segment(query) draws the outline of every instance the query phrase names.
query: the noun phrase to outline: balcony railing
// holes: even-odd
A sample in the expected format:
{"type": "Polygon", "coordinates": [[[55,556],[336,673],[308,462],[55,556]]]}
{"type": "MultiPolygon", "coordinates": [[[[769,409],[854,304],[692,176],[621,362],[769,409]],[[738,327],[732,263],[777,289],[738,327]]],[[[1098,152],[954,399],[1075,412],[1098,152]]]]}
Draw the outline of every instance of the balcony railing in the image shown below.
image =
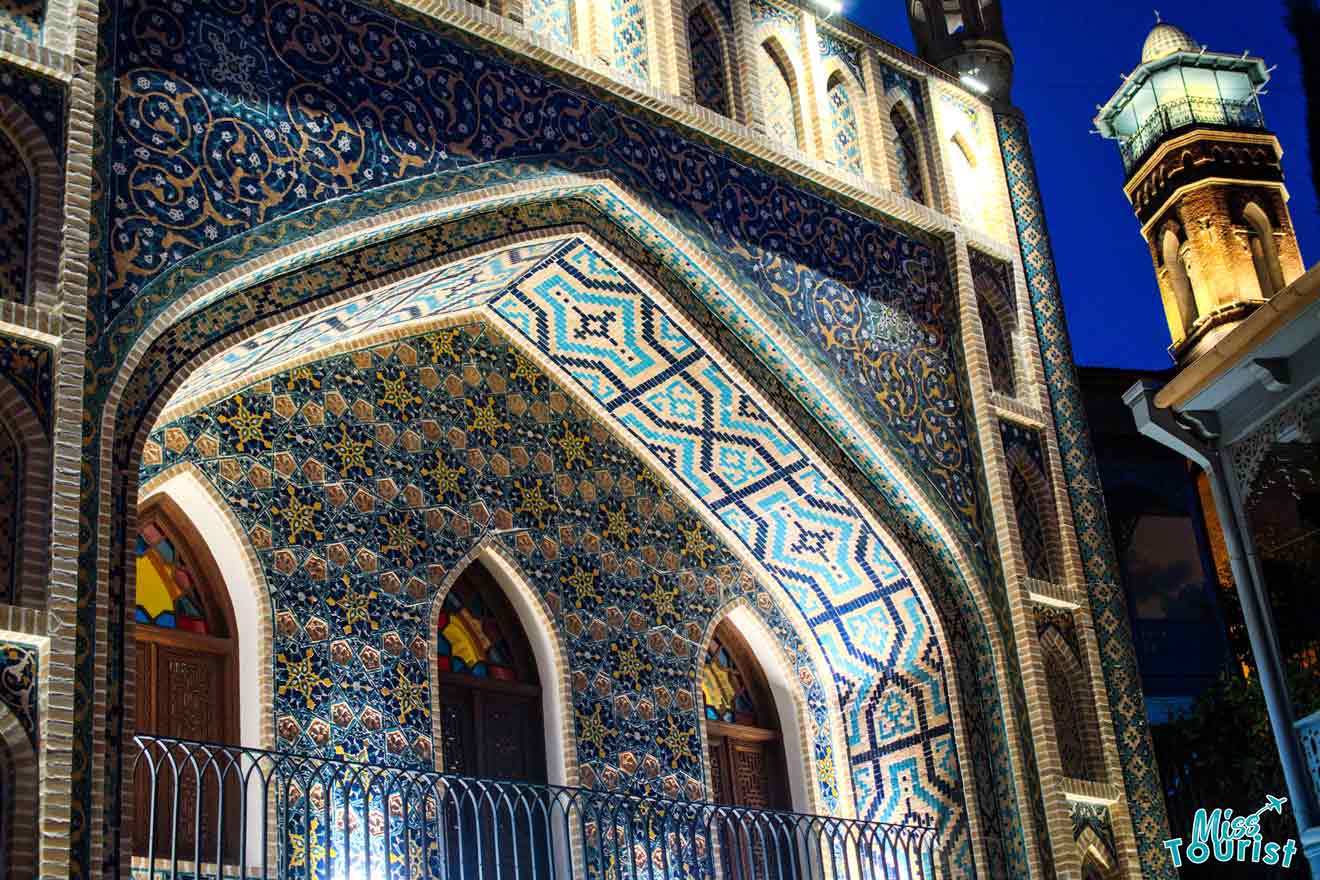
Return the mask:
{"type": "Polygon", "coordinates": [[[678,880],[931,880],[944,875],[932,823],[898,825],[546,785],[476,779],[419,770],[384,767],[309,756],[139,735],[133,773],[137,806],[133,835],[135,878],[306,878],[310,880],[357,880],[435,878],[449,880],[678,880]]]}
{"type": "Polygon", "coordinates": [[[1256,99],[1252,98],[1242,101],[1231,101],[1214,98],[1189,98],[1158,105],[1134,133],[1120,141],[1120,150],[1126,171],[1131,172],[1166,135],[1193,125],[1208,125],[1263,129],[1265,123],[1256,99]]]}

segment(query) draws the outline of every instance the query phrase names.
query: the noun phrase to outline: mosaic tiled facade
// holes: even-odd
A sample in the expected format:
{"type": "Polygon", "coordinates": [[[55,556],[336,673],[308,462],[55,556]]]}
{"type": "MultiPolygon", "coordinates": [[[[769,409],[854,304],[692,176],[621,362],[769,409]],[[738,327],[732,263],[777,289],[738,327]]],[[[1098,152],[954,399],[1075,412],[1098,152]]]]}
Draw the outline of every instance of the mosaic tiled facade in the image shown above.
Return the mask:
{"type": "MultiPolygon", "coordinates": [[[[797,639],[783,617],[693,511],[664,491],[658,477],[509,344],[480,324],[466,324],[294,368],[159,428],[147,443],[145,476],[188,460],[206,475],[230,507],[259,556],[270,588],[276,635],[273,718],[281,747],[385,764],[431,764],[430,607],[439,585],[482,538],[495,535],[554,614],[570,665],[578,757],[584,785],[611,778],[628,791],[689,795],[703,790],[695,672],[705,652],[700,640],[716,610],[745,594],[791,646],[797,639]]],[[[822,681],[801,651],[790,651],[804,666],[826,804],[838,801],[822,681]]]]}
{"type": "Polygon", "coordinates": [[[1168,824],[1146,718],[1122,591],[1118,586],[1118,568],[1105,516],[1099,476],[1079,391],[1025,123],[1019,116],[1002,112],[995,117],[1050,399],[1068,491],[1079,541],[1092,618],[1095,623],[1101,668],[1113,719],[1128,808],[1135,831],[1142,876],[1171,878],[1175,873],[1160,842],[1167,837],[1168,824]]]}
{"type": "MultiPolygon", "coordinates": [[[[30,146],[44,140],[68,185],[64,211],[35,220],[35,241],[60,241],[48,298],[10,310],[0,360],[53,449],[84,451],[55,457],[52,558],[43,609],[2,609],[12,626],[50,643],[51,735],[42,753],[69,764],[71,780],[42,779],[40,854],[52,876],[110,874],[129,865],[121,824],[133,692],[134,522],[144,451],[148,478],[188,460],[243,521],[275,597],[272,724],[279,748],[418,765],[435,752],[426,700],[430,624],[418,615],[462,550],[492,533],[556,613],[558,634],[586,683],[572,693],[580,783],[692,794],[701,787],[695,678],[703,623],[740,595],[799,665],[821,809],[896,820],[933,816],[954,876],[1052,876],[1073,850],[1039,766],[1058,750],[1030,732],[1049,699],[1026,687],[1018,667],[1034,653],[1000,546],[1009,481],[985,407],[991,378],[962,349],[979,334],[958,220],[948,214],[952,160],[935,124],[952,113],[987,132],[995,114],[953,79],[797,2],[714,3],[693,32],[689,5],[532,0],[474,10],[445,0],[418,9],[366,0],[61,0],[0,65],[0,110],[30,146]],[[459,357],[443,373],[425,341],[461,324],[459,357]],[[715,35],[727,36],[722,84],[698,50],[715,35]],[[580,468],[568,430],[596,455],[590,479],[566,480],[580,468]],[[768,63],[774,77],[744,75],[768,63]]],[[[1040,472],[1078,519],[1054,527],[1090,547],[1071,479],[1072,430],[1056,411],[1039,428],[1040,472]]],[[[1043,227],[979,229],[1013,300],[1013,275],[1037,285],[1043,227]]],[[[1132,783],[1109,816],[1119,847],[1149,830],[1148,790],[1132,783]]],[[[994,173],[970,181],[990,218],[1024,204],[994,173]]],[[[1019,329],[1021,386],[1041,401],[1033,340],[1019,329]]],[[[1103,664],[1123,646],[1097,621],[1103,664]]],[[[1040,330],[1048,381],[1066,389],[1040,330]]],[[[1075,570],[1075,543],[1049,548],[1075,570]]],[[[1128,728],[1115,707],[1120,758],[1128,728]]]]}
{"type": "Polygon", "coordinates": [[[0,31],[9,31],[30,40],[40,38],[41,24],[46,0],[0,0],[0,31]]]}
{"type": "Polygon", "coordinates": [[[39,680],[39,651],[34,647],[20,643],[0,641],[0,701],[14,716],[34,747],[38,745],[39,701],[38,692],[39,680]]]}

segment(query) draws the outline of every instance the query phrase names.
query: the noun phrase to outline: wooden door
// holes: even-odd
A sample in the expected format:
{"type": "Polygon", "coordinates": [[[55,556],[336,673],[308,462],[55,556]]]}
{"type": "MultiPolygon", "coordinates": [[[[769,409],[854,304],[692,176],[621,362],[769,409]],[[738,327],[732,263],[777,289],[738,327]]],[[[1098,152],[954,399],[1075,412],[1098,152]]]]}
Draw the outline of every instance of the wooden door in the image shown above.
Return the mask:
{"type": "MultiPolygon", "coordinates": [[[[727,620],[719,626],[708,648],[702,678],[708,757],[712,784],[711,799],[718,804],[769,811],[790,810],[786,768],[778,719],[766,679],[747,646],[727,620]]],[[[735,810],[722,814],[717,830],[720,866],[725,880],[753,880],[795,876],[790,820],[770,813],[745,813],[735,810]]]]}
{"type": "Polygon", "coordinates": [[[444,601],[437,638],[437,665],[434,678],[440,705],[439,754],[445,773],[472,779],[454,783],[447,807],[446,859],[453,875],[469,880],[515,880],[548,876],[551,833],[544,811],[536,809],[536,799],[544,796],[540,789],[508,784],[546,782],[545,748],[541,709],[541,692],[530,647],[513,611],[491,575],[477,562],[462,574],[444,601]]]}
{"type": "MultiPolygon", "coordinates": [[[[199,535],[176,505],[163,501],[141,513],[137,554],[138,594],[136,637],[136,728],[141,734],[224,745],[238,744],[237,656],[232,611],[217,569],[199,535]]],[[[168,762],[164,748],[152,747],[157,766],[154,791],[147,765],[141,760],[135,774],[134,854],[208,862],[236,860],[240,835],[240,782],[227,764],[233,753],[191,748],[170,748],[168,762]]]]}
{"type": "MultiPolygon", "coordinates": [[[[199,646],[204,637],[193,635],[183,639],[140,638],[137,643],[138,729],[143,733],[179,739],[216,743],[232,742],[233,689],[230,683],[229,655],[209,640],[199,646]]],[[[214,861],[220,834],[225,838],[224,853],[236,853],[238,836],[238,781],[224,773],[227,763],[222,759],[208,766],[204,752],[175,750],[176,766],[160,765],[156,783],[154,852],[157,858],[169,857],[173,846],[180,858],[192,859],[199,846],[204,861],[214,861]],[[223,826],[219,820],[222,783],[227,803],[223,826]]],[[[147,855],[152,808],[150,783],[145,773],[139,771],[137,783],[135,854],[147,855]]]]}

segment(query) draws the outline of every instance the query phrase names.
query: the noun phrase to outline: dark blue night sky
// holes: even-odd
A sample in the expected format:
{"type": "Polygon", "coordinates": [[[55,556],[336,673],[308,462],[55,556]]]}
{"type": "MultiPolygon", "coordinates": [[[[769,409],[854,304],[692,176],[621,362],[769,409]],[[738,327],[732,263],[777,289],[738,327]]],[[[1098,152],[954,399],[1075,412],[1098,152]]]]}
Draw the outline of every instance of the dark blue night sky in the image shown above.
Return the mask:
{"type": "MultiPolygon", "coordinates": [[[[1168,335],[1148,251],[1122,189],[1123,171],[1115,143],[1090,133],[1096,105],[1103,103],[1138,62],[1142,43],[1156,19],[1149,3],[1058,0],[1002,0],[1007,31],[1017,60],[1013,99],[1027,113],[1076,359],[1079,364],[1150,368],[1170,367],[1168,335]]],[[[1277,67],[1261,101],[1266,120],[1283,145],[1285,177],[1291,198],[1290,207],[1306,266],[1320,260],[1320,215],[1308,169],[1303,97],[1294,42],[1284,24],[1281,0],[1266,0],[1246,6],[1226,0],[1155,0],[1164,19],[1178,25],[1211,50],[1237,53],[1247,49],[1277,67]]],[[[903,0],[846,0],[844,16],[906,49],[913,48],[903,0]]]]}

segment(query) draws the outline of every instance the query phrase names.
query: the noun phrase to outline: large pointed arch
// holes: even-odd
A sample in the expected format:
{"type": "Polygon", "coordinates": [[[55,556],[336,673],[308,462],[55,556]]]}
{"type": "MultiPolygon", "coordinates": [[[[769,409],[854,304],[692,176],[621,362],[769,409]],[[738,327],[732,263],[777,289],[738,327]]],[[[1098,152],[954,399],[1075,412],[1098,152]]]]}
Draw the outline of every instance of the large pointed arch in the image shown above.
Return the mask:
{"type": "MultiPolygon", "coordinates": [[[[138,380],[128,381],[126,377],[117,381],[129,387],[124,399],[128,401],[125,420],[120,421],[118,411],[106,410],[106,444],[112,444],[116,435],[127,442],[128,461],[134,460],[145,436],[141,431],[143,425],[149,425],[164,404],[170,390],[178,387],[186,370],[171,377],[168,371],[163,376],[159,373],[143,373],[138,376],[147,383],[134,390],[133,385],[138,380]],[[140,409],[135,400],[143,404],[140,409]]],[[[968,720],[959,724],[960,728],[970,724],[984,724],[994,738],[1000,736],[1004,725],[1012,725],[1012,719],[999,714],[998,708],[989,708],[984,701],[989,700],[992,706],[997,698],[984,692],[978,693],[968,685],[977,678],[968,671],[964,671],[962,679],[952,693],[945,693],[956,704],[960,700],[974,709],[985,722],[968,720]]],[[[205,313],[203,309],[222,301],[218,293],[224,293],[226,285],[234,283],[234,291],[254,281],[250,272],[239,263],[234,265],[234,271],[223,270],[211,276],[210,280],[192,290],[188,298],[199,317],[205,313]]],[[[942,525],[937,521],[930,524],[935,533],[946,537],[935,539],[939,548],[933,555],[925,557],[921,568],[911,568],[905,557],[901,567],[909,571],[922,571],[938,579],[948,575],[938,573],[942,566],[949,566],[954,571],[967,562],[960,559],[956,541],[949,538],[942,525]],[[941,540],[945,542],[942,546],[937,543],[941,540]]],[[[970,644],[980,639],[988,658],[997,655],[998,637],[994,630],[984,625],[989,616],[988,606],[982,606],[982,611],[973,612],[969,621],[979,617],[980,622],[965,622],[958,625],[970,644]]],[[[175,316],[188,313],[189,307],[181,302],[172,307],[170,318],[161,319],[158,330],[145,334],[134,343],[132,361],[154,364],[153,369],[158,369],[161,362],[145,359],[152,341],[159,338],[160,332],[172,324],[175,316]]],[[[245,336],[249,337],[281,320],[282,316],[277,306],[269,312],[270,317],[252,322],[237,336],[231,334],[218,337],[210,345],[210,352],[215,353],[233,346],[237,340],[245,336]]],[[[291,246],[264,257],[260,277],[272,275],[281,260],[291,259],[297,264],[305,264],[308,257],[307,248],[291,246]]],[[[364,221],[356,230],[351,226],[338,228],[324,236],[324,243],[329,246],[331,253],[341,248],[346,236],[356,236],[355,244],[362,243],[367,225],[364,221]]],[[[1003,783],[992,783],[988,774],[975,777],[980,797],[995,801],[1021,784],[1021,778],[1007,783],[1008,788],[999,788],[999,794],[994,794],[994,785],[1003,783]]],[[[398,224],[391,231],[398,233],[401,226],[416,225],[418,216],[438,210],[435,204],[419,204],[410,209],[411,214],[394,215],[386,219],[398,224]]],[[[838,401],[829,401],[816,414],[829,425],[844,425],[848,423],[838,401]]],[[[635,207],[635,203],[630,203],[626,195],[615,190],[601,203],[614,210],[620,206],[635,207]]],[[[867,479],[892,480],[893,462],[879,466],[867,479]]],[[[995,847],[1012,847],[1021,842],[1015,827],[1006,838],[993,838],[995,847]]],[[[877,456],[884,460],[883,444],[872,441],[858,444],[859,449],[870,448],[867,456],[877,456]]],[[[802,369],[796,355],[790,351],[778,364],[791,370],[802,369]]],[[[1010,678],[1003,673],[1002,660],[991,660],[992,667],[997,669],[1004,689],[1011,687],[1010,678]]],[[[965,612],[955,610],[959,601],[951,594],[940,600],[951,602],[944,610],[955,617],[965,612]]],[[[592,225],[590,214],[582,216],[587,226],[567,227],[579,232],[589,227],[593,233],[599,233],[603,227],[592,225]]],[[[812,373],[814,381],[795,380],[795,385],[801,389],[823,384],[821,377],[812,373]]],[[[1002,801],[990,811],[999,816],[1004,808],[1014,812],[1016,808],[1007,805],[1013,799],[1010,794],[1007,801],[1002,801]]],[[[191,359],[190,369],[206,358],[205,350],[184,356],[191,359]]],[[[1012,779],[1013,773],[1005,763],[999,763],[994,774],[1006,774],[1005,779],[1012,779]]],[[[328,300],[348,298],[354,291],[340,288],[328,300]]],[[[559,205],[564,205],[565,190],[561,188],[553,192],[559,205]]],[[[704,293],[717,293],[721,288],[717,285],[707,286],[700,287],[704,293]]],[[[735,320],[736,327],[750,329],[754,325],[735,320]]],[[[653,272],[664,272],[665,268],[661,263],[650,267],[653,272]]],[[[974,815],[969,819],[974,827],[980,823],[980,817],[974,815]]],[[[871,501],[883,505],[882,496],[876,494],[871,501]]],[[[802,425],[809,427],[816,425],[815,420],[807,419],[802,425]]],[[[462,253],[461,247],[446,257],[450,259],[462,253]]],[[[904,480],[906,491],[911,491],[914,483],[904,480]]],[[[166,363],[182,364],[181,360],[176,356],[166,363]]],[[[384,229],[379,227],[371,234],[378,235],[384,233],[384,229]]],[[[459,199],[459,205],[470,203],[471,199],[459,199]]],[[[982,600],[973,599],[971,607],[976,607],[982,600]]],[[[912,547],[919,548],[923,539],[919,539],[912,547]]],[[[977,585],[977,580],[973,575],[968,582],[977,585]]],[[[962,667],[963,657],[954,658],[962,667]]],[[[744,311],[748,306],[741,304],[737,308],[744,311]]],[[[636,219],[628,219],[629,225],[637,223],[636,219]]],[[[703,268],[699,260],[696,265],[699,271],[703,268]]],[[[931,620],[931,625],[938,627],[938,621],[931,620]]],[[[923,554],[932,552],[928,549],[918,551],[923,554]]],[[[973,839],[985,839],[974,833],[973,839]]],[[[865,431],[854,426],[851,431],[865,431]]],[[[956,574],[955,578],[963,578],[965,574],[956,574]]],[[[1001,829],[1012,827],[1000,824],[1001,829]]]]}

